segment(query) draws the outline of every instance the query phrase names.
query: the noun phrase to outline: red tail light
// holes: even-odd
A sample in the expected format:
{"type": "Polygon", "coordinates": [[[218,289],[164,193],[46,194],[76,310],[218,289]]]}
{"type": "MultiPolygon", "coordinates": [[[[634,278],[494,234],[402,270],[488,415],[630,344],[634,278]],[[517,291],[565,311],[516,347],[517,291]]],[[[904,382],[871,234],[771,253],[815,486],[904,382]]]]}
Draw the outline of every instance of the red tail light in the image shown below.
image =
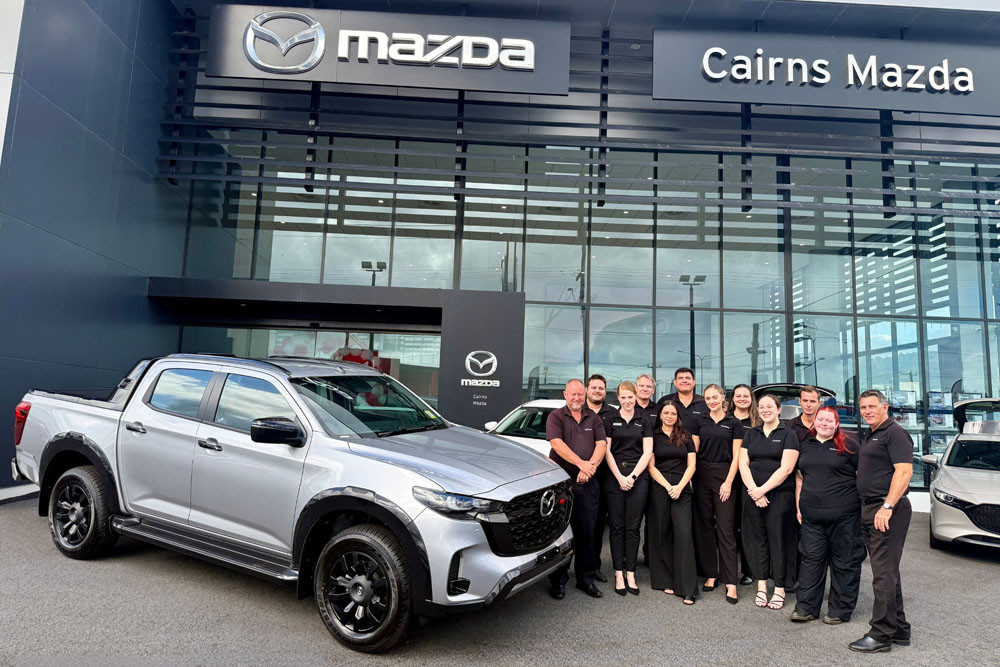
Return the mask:
{"type": "Polygon", "coordinates": [[[22,437],[24,428],[31,406],[29,402],[22,401],[17,406],[15,410],[14,435],[14,445],[19,446],[22,437]]]}

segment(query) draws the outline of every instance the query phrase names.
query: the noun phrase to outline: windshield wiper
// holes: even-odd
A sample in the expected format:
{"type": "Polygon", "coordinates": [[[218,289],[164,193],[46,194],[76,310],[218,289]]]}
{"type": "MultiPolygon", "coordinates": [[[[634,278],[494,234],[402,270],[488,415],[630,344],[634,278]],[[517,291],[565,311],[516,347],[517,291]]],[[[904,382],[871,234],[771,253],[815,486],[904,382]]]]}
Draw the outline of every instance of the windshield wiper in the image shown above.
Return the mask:
{"type": "Polygon", "coordinates": [[[377,431],[376,434],[379,438],[403,434],[419,432],[430,430],[436,430],[444,427],[444,424],[436,423],[429,424],[403,427],[397,429],[384,431],[377,431]]]}

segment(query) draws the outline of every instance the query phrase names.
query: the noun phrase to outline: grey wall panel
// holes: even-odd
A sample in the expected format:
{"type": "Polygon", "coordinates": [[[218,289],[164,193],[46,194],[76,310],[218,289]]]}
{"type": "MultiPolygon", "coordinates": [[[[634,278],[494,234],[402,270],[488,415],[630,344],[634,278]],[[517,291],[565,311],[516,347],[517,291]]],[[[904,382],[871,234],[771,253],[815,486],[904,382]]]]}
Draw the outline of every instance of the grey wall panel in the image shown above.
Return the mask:
{"type": "Polygon", "coordinates": [[[118,36],[128,49],[134,49],[139,15],[140,3],[135,0],[85,0],[97,16],[118,36]]]}
{"type": "Polygon", "coordinates": [[[170,58],[170,35],[174,28],[173,20],[177,13],[169,0],[128,0],[140,4],[138,31],[135,48],[135,56],[158,78],[165,82],[170,58]]]}
{"type": "Polygon", "coordinates": [[[0,293],[0,309],[14,326],[0,326],[0,348],[4,354],[33,360],[76,365],[93,364],[97,357],[104,296],[103,290],[107,261],[103,256],[11,217],[4,215],[0,234],[0,281],[5,287],[0,293]]]}
{"type": "Polygon", "coordinates": [[[117,188],[117,176],[120,157],[109,145],[42,96],[26,83],[22,88],[15,117],[15,128],[8,154],[11,164],[2,210],[9,215],[101,254],[107,254],[110,244],[117,188]]]}
{"type": "Polygon", "coordinates": [[[184,189],[170,187],[162,181],[158,181],[127,159],[123,159],[120,178],[120,191],[117,204],[116,221],[110,255],[112,259],[147,275],[168,276],[180,276],[186,232],[187,202],[182,198],[184,189]]]}
{"type": "Polygon", "coordinates": [[[132,62],[128,49],[106,24],[98,18],[83,0],[50,0],[44,3],[34,2],[25,8],[22,36],[19,49],[24,53],[23,80],[96,133],[117,149],[121,148],[132,62]]]}
{"type": "Polygon", "coordinates": [[[177,351],[179,339],[179,326],[166,323],[157,311],[156,304],[147,298],[148,276],[116,262],[109,261],[106,282],[106,297],[101,319],[102,323],[98,369],[126,371],[140,358],[165,354],[177,351]]]}
{"type": "Polygon", "coordinates": [[[132,73],[127,114],[124,131],[124,146],[123,151],[126,157],[150,174],[156,174],[156,158],[159,153],[160,120],[163,116],[163,107],[165,99],[165,86],[140,62],[136,61],[132,73]]]}

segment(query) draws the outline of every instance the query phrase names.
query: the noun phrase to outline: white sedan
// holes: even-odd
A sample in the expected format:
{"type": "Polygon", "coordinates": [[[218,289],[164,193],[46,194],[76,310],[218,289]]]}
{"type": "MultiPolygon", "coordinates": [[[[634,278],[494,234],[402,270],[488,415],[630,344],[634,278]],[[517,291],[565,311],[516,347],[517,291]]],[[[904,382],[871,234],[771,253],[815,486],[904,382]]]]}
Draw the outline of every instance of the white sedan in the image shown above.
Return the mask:
{"type": "Polygon", "coordinates": [[[1000,399],[975,399],[956,403],[954,408],[955,422],[961,433],[952,440],[942,455],[928,454],[921,457],[922,462],[936,468],[930,487],[930,505],[931,511],[930,544],[931,548],[941,548],[952,543],[969,543],[1000,548],[1000,399]]]}
{"type": "Polygon", "coordinates": [[[487,432],[501,436],[527,446],[548,457],[551,449],[547,440],[545,431],[548,415],[553,411],[565,405],[565,400],[547,399],[537,399],[523,404],[514,409],[499,421],[492,421],[485,424],[487,432]]]}

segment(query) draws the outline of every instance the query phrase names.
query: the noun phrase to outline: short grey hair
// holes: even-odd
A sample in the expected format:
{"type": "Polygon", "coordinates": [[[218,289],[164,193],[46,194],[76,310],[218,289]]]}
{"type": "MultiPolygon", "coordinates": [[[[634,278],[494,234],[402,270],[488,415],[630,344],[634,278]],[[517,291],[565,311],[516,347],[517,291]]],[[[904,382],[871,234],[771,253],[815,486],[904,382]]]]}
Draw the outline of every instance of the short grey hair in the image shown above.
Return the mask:
{"type": "Polygon", "coordinates": [[[654,385],[655,388],[656,383],[655,378],[648,374],[640,374],[636,379],[636,383],[638,383],[640,379],[646,378],[650,380],[654,385]]]}
{"type": "Polygon", "coordinates": [[[874,389],[870,389],[865,391],[860,394],[859,400],[868,397],[876,397],[881,404],[887,404],[888,402],[887,398],[880,390],[874,389]]]}

